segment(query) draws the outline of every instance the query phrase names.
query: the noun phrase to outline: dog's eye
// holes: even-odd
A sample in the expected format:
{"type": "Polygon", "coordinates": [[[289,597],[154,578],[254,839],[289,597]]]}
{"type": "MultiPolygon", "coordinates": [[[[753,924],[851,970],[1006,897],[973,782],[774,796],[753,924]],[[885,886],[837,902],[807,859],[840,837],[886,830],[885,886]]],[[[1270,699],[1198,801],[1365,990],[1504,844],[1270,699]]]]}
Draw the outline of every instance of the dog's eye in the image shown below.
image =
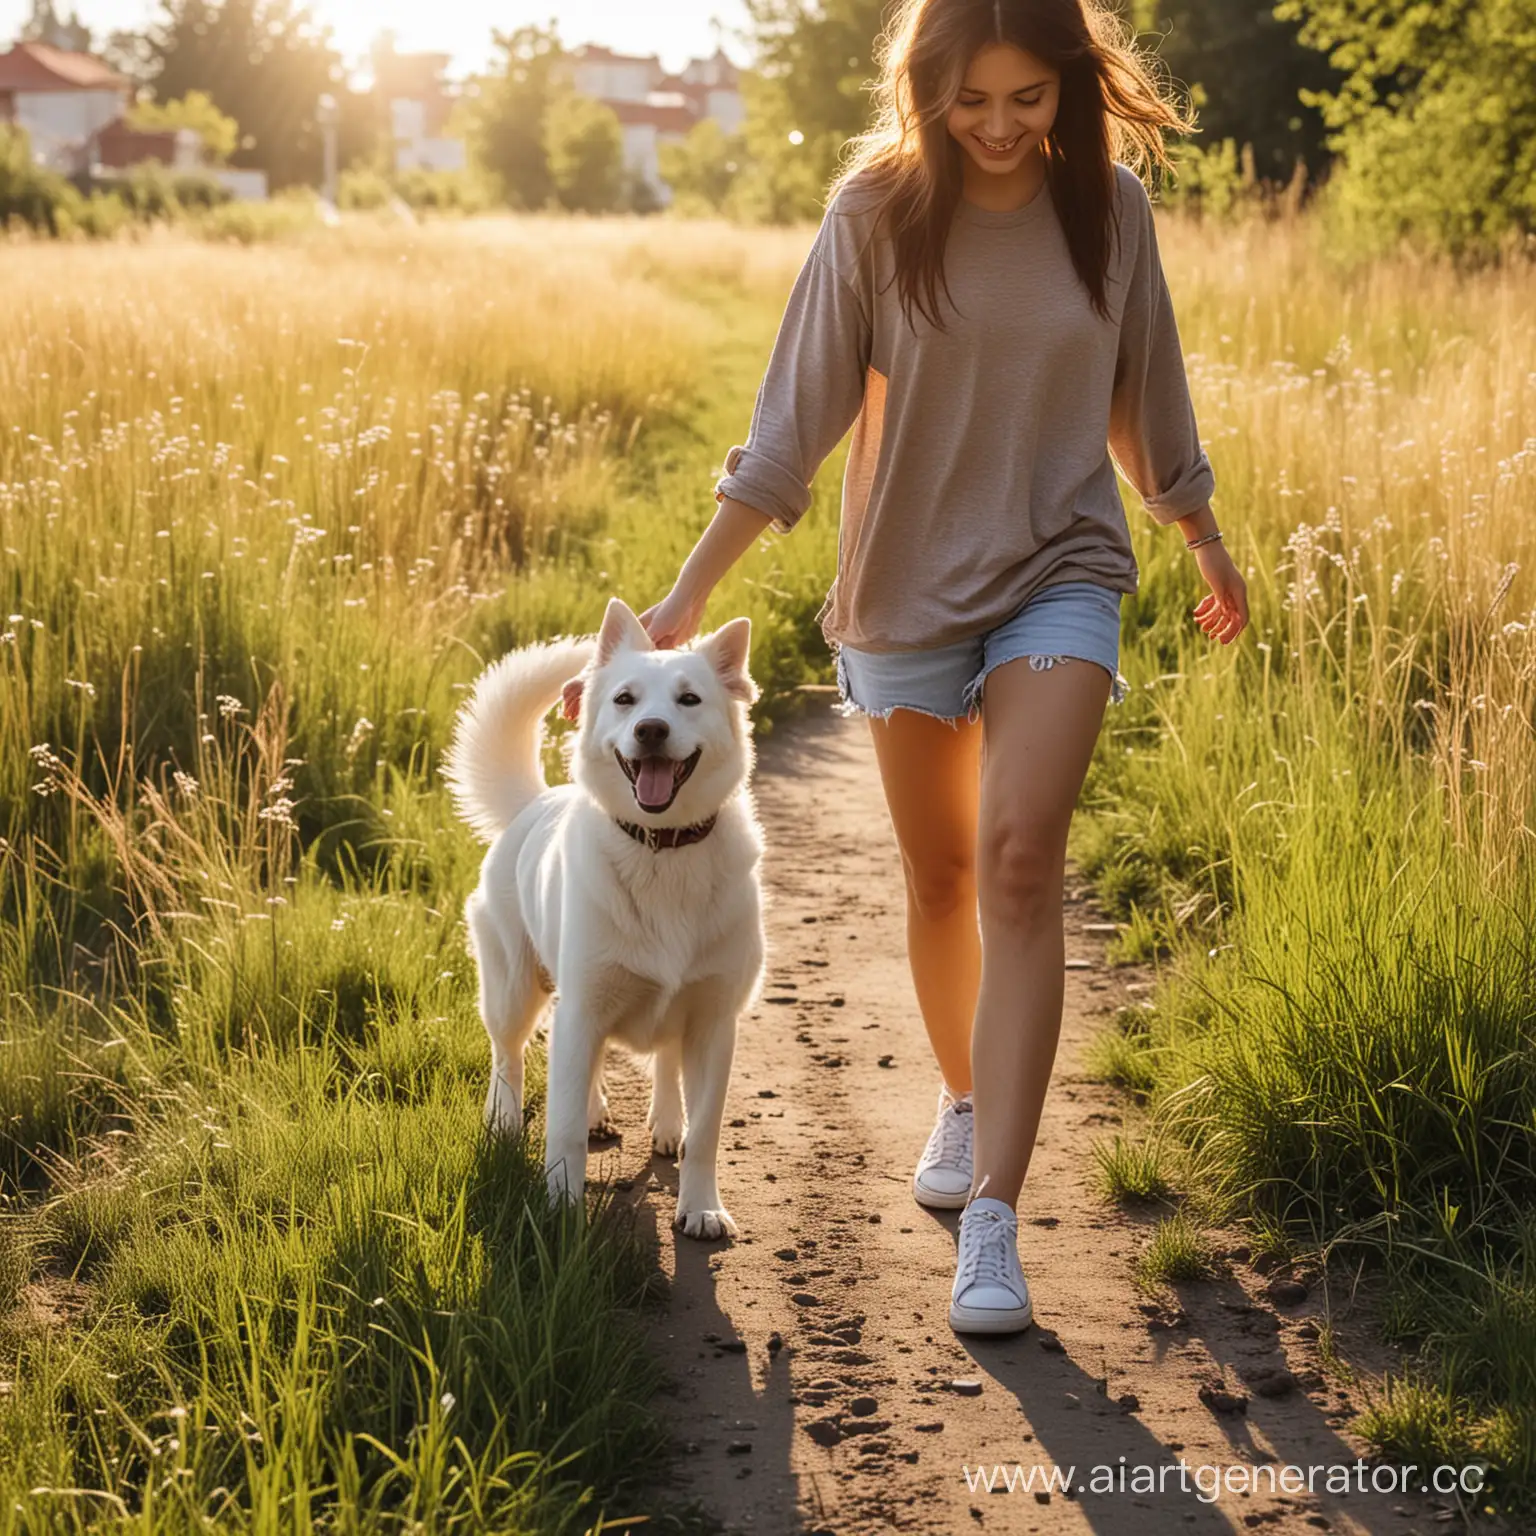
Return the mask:
{"type": "Polygon", "coordinates": [[[621,691],[614,697],[613,702],[617,705],[626,706],[633,705],[635,701],[634,697],[631,691],[626,689],[621,691]]]}
{"type": "Polygon", "coordinates": [[[690,690],[679,697],[678,704],[686,706],[695,706],[701,703],[700,696],[690,690]]]}

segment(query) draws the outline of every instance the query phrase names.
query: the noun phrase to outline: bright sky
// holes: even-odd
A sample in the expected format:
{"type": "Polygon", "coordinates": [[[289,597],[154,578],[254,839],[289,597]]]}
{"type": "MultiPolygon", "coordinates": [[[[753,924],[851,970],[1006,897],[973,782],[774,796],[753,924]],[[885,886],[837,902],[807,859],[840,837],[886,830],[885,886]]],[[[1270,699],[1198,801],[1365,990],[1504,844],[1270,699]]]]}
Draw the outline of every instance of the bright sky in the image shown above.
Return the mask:
{"type": "MultiPolygon", "coordinates": [[[[371,38],[382,29],[395,30],[401,51],[446,51],[454,54],[453,74],[462,74],[484,65],[490,56],[492,27],[507,31],[520,24],[556,22],[561,41],[569,46],[595,41],[625,53],[659,54],[664,67],[675,71],[690,57],[713,53],[717,37],[710,21],[717,16],[726,29],[744,27],[747,14],[740,0],[444,0],[436,5],[419,0],[311,0],[316,20],[330,27],[336,46],[353,66],[366,59],[371,38]]],[[[55,10],[65,17],[74,8],[98,40],[114,30],[139,28],[161,11],[155,0],[59,0],[55,10]]],[[[31,13],[30,0],[0,0],[0,47],[8,46],[31,13]]],[[[745,46],[728,31],[719,40],[738,65],[749,62],[745,46]]]]}

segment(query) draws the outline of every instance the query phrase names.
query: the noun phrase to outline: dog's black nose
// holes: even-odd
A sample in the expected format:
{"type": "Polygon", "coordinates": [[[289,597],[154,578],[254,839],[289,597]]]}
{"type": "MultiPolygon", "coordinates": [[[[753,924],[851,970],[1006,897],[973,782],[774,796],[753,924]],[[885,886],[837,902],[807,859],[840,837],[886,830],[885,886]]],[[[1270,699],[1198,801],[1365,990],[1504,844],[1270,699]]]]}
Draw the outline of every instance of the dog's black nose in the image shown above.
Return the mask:
{"type": "Polygon", "coordinates": [[[667,721],[651,717],[635,724],[634,733],[638,746],[647,754],[658,752],[667,740],[670,728],[667,721]]]}

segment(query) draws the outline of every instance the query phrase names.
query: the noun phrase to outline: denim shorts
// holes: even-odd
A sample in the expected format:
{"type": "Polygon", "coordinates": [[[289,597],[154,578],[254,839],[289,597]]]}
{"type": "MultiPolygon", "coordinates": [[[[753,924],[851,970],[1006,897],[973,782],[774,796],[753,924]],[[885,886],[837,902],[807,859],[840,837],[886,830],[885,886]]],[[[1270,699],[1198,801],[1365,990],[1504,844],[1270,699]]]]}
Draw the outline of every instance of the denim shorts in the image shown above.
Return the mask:
{"type": "Polygon", "coordinates": [[[1112,678],[1110,703],[1121,704],[1130,687],[1118,670],[1121,592],[1087,581],[1070,581],[1047,586],[1034,593],[1018,611],[994,628],[979,635],[941,647],[891,652],[861,651],[843,644],[836,647],[839,714],[886,717],[896,708],[907,708],[953,722],[963,714],[970,722],[978,718],[986,675],[998,665],[1027,656],[1034,671],[1081,659],[1104,666],[1112,678]]]}

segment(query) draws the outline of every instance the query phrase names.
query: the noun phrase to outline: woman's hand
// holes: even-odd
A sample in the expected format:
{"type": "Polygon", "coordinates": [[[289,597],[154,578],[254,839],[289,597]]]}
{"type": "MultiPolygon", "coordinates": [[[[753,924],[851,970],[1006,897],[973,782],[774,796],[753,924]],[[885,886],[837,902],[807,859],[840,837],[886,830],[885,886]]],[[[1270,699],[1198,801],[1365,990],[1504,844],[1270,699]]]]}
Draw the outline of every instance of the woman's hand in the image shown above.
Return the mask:
{"type": "Polygon", "coordinates": [[[651,606],[638,616],[657,649],[679,648],[695,635],[701,623],[709,592],[697,593],[680,584],[675,586],[662,601],[651,606]]]}
{"type": "Polygon", "coordinates": [[[1218,639],[1223,645],[1230,644],[1248,624],[1248,611],[1245,582],[1222,543],[1218,541],[1200,547],[1193,552],[1202,575],[1211,591],[1193,609],[1197,621],[1208,636],[1218,639]]]}

